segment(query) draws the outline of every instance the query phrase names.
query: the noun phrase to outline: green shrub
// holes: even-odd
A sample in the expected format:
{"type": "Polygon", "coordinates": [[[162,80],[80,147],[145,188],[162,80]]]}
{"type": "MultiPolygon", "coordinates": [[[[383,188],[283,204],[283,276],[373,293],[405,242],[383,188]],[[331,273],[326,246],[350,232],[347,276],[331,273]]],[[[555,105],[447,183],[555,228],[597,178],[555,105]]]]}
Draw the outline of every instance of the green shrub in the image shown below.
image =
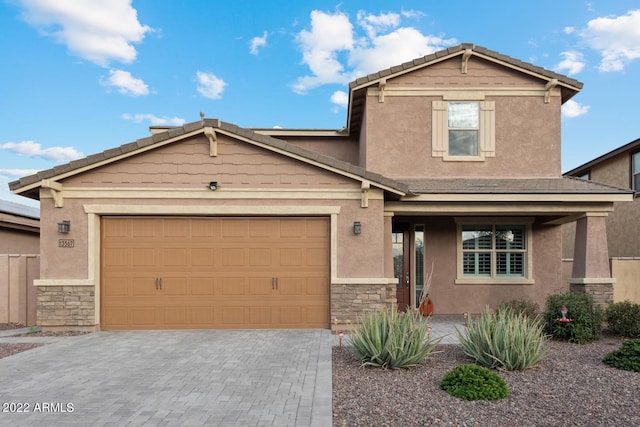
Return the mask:
{"type": "Polygon", "coordinates": [[[606,355],[603,362],[613,367],[624,370],[640,372],[640,339],[625,340],[620,349],[614,351],[606,355]]]}
{"type": "Polygon", "coordinates": [[[465,353],[481,364],[489,368],[512,370],[524,370],[538,363],[549,353],[545,345],[547,339],[544,333],[543,324],[541,318],[531,319],[523,313],[515,313],[509,306],[498,311],[485,310],[477,319],[469,318],[467,327],[464,334],[457,330],[460,343],[465,353]]]}
{"type": "Polygon", "coordinates": [[[547,297],[545,308],[544,317],[546,332],[555,339],[582,344],[596,340],[601,337],[604,314],[603,309],[595,304],[591,295],[580,293],[553,294],[547,297]],[[561,318],[561,307],[566,306],[568,310],[567,317],[572,321],[567,323],[559,322],[557,318],[561,318]]]}
{"type": "Polygon", "coordinates": [[[471,364],[466,364],[458,366],[446,374],[441,381],[440,388],[453,396],[466,400],[495,400],[510,396],[506,382],[496,373],[490,371],[486,368],[471,364]]]}
{"type": "Polygon", "coordinates": [[[435,340],[427,339],[428,323],[409,311],[405,313],[398,312],[397,307],[391,307],[375,313],[366,314],[360,323],[351,333],[349,349],[356,358],[365,366],[371,366],[394,369],[405,368],[416,365],[424,360],[435,348],[442,338],[435,340]]]}
{"type": "Polygon", "coordinates": [[[511,309],[514,313],[518,314],[520,313],[526,315],[530,319],[535,319],[539,314],[539,308],[538,304],[532,301],[525,299],[511,299],[513,300],[508,300],[501,303],[495,311],[499,312],[506,309],[511,309]]]}
{"type": "Polygon", "coordinates": [[[608,326],[608,330],[612,333],[627,337],[634,338],[640,337],[640,304],[635,304],[629,301],[625,301],[623,302],[613,303],[608,306],[606,310],[606,319],[608,326]]]}

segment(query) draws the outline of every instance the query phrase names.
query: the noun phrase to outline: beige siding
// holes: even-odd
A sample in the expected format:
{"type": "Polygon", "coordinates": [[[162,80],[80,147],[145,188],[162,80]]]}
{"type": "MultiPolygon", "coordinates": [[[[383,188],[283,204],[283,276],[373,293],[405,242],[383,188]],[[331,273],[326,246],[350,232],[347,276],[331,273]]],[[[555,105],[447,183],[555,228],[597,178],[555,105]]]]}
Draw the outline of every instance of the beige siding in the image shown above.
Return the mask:
{"type": "Polygon", "coordinates": [[[221,187],[227,188],[277,186],[304,188],[311,186],[315,188],[340,188],[348,187],[352,184],[327,171],[291,159],[254,146],[218,135],[218,157],[209,156],[209,141],[205,136],[200,136],[166,146],[128,159],[64,181],[65,185],[70,187],[123,186],[186,187],[203,188],[211,181],[217,181],[221,187]]]}

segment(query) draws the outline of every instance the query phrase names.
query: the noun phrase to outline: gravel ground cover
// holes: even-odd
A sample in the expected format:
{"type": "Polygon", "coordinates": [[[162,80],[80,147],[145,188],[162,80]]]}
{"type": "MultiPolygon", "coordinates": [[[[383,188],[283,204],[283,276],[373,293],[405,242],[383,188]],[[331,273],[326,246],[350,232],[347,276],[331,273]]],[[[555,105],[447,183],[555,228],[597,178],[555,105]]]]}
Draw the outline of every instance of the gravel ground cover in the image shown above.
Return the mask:
{"type": "MultiPolygon", "coordinates": [[[[33,343],[0,343],[0,359],[20,352],[25,351],[42,346],[45,344],[33,343]]],[[[10,335],[14,337],[41,337],[64,336],[73,336],[87,333],[88,332],[68,331],[63,331],[57,332],[49,331],[45,332],[40,331],[13,335],[10,335]]],[[[18,323],[17,323],[0,323],[0,331],[5,331],[23,328],[26,326],[18,323]]]]}
{"type": "Polygon", "coordinates": [[[445,373],[460,364],[473,362],[463,352],[459,345],[439,345],[436,352],[419,366],[406,370],[385,370],[361,367],[345,348],[333,347],[333,418],[335,426],[531,426],[640,426],[640,373],[619,370],[606,365],[601,361],[605,355],[621,346],[622,338],[606,337],[598,341],[585,345],[556,342],[549,342],[550,353],[538,366],[523,372],[499,372],[508,385],[511,396],[497,401],[465,401],[452,396],[439,388],[440,382],[445,373]]]}

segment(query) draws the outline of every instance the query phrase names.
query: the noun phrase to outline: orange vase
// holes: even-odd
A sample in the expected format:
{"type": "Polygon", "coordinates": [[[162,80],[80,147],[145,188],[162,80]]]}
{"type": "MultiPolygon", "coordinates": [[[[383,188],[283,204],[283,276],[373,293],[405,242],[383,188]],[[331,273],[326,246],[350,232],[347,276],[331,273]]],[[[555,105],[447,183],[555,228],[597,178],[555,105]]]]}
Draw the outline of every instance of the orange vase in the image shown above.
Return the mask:
{"type": "Polygon", "coordinates": [[[428,297],[426,297],[420,305],[419,308],[420,313],[424,316],[428,316],[432,314],[433,314],[434,309],[434,305],[432,299],[428,297]]]}

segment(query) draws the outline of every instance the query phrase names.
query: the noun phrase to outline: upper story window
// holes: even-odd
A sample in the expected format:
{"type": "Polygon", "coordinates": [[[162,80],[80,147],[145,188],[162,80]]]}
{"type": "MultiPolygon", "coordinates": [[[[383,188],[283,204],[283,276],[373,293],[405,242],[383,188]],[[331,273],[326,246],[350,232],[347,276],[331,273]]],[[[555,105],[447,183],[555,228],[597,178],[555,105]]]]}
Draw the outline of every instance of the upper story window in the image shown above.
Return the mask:
{"type": "Polygon", "coordinates": [[[631,175],[632,188],[636,193],[640,193],[640,152],[635,152],[637,153],[632,154],[632,177],[631,175]]]}
{"type": "Polygon", "coordinates": [[[576,177],[583,180],[590,180],[590,172],[587,172],[579,176],[576,177]]]}
{"type": "Polygon", "coordinates": [[[441,157],[446,161],[482,161],[487,157],[495,157],[495,105],[494,101],[446,100],[432,102],[432,157],[441,157]]]}
{"type": "Polygon", "coordinates": [[[448,102],[448,156],[478,156],[479,150],[479,106],[478,102],[448,102]]]}

